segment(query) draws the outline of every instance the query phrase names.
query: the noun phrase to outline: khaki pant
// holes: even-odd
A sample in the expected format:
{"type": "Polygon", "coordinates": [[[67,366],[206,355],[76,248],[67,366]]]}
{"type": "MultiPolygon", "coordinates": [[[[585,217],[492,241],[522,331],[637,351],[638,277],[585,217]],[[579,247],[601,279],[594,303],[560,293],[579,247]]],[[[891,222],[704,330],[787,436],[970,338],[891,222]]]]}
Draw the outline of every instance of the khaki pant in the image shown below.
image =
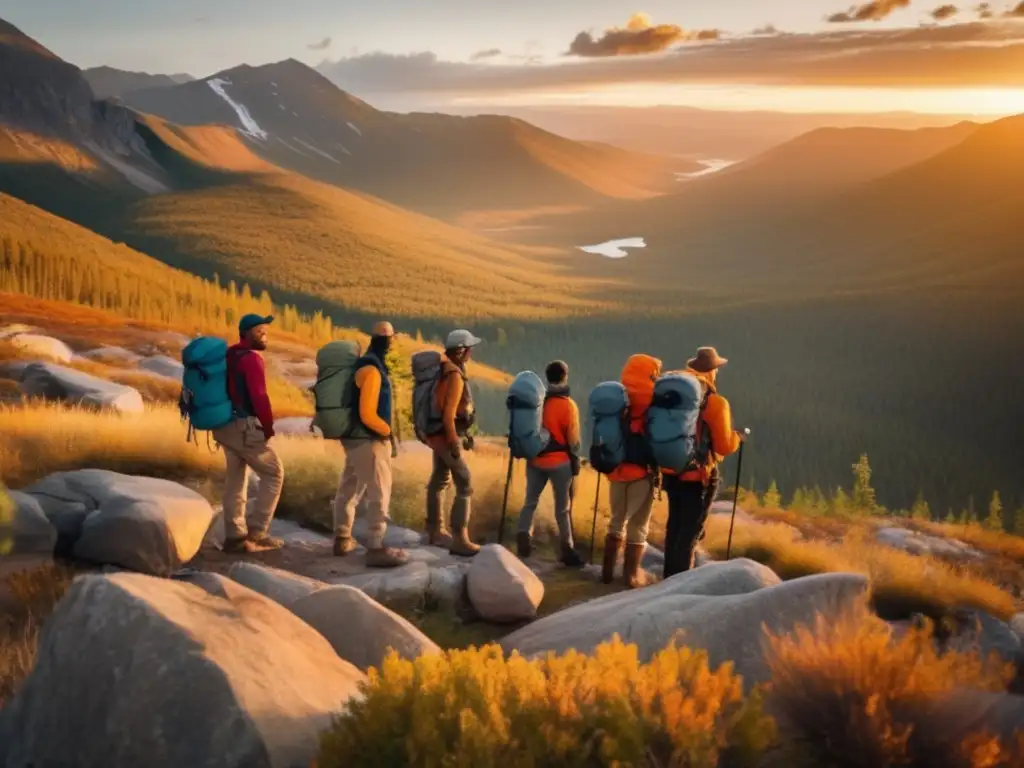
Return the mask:
{"type": "Polygon", "coordinates": [[[611,519],[607,533],[622,538],[625,533],[627,544],[646,544],[653,507],[655,486],[653,478],[648,477],[629,482],[610,481],[609,493],[611,510],[611,519]]]}
{"type": "Polygon", "coordinates": [[[389,508],[392,486],[391,446],[388,441],[376,440],[353,440],[340,441],[347,458],[333,505],[333,520],[336,536],[350,539],[356,510],[360,502],[365,499],[367,508],[368,538],[366,544],[368,549],[381,549],[389,520],[389,508]]]}
{"type": "Polygon", "coordinates": [[[237,420],[213,432],[214,439],[224,450],[226,458],[226,473],[223,503],[224,508],[225,538],[229,540],[239,540],[249,536],[256,537],[267,533],[279,500],[284,478],[284,468],[276,452],[268,445],[258,419],[250,417],[237,420]],[[248,472],[250,468],[256,473],[260,481],[257,495],[247,511],[248,472]]]}

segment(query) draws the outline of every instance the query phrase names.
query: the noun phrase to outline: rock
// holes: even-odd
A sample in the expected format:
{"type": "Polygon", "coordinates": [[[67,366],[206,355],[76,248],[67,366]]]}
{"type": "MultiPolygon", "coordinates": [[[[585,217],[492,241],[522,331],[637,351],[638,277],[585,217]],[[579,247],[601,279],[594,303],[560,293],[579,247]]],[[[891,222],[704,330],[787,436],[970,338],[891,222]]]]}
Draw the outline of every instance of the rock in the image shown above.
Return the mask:
{"type": "Polygon", "coordinates": [[[184,367],[180,361],[164,355],[155,355],[143,359],[138,362],[138,367],[143,370],[170,379],[181,381],[183,377],[184,367]]]}
{"type": "Polygon", "coordinates": [[[15,323],[0,327],[0,341],[9,339],[16,334],[35,333],[40,330],[36,327],[18,323],[15,323]]]}
{"type": "Polygon", "coordinates": [[[426,597],[441,606],[450,608],[459,605],[465,596],[466,588],[466,574],[470,566],[466,564],[456,564],[445,567],[430,569],[429,580],[426,597]]]}
{"type": "Polygon", "coordinates": [[[218,573],[203,571],[194,571],[182,574],[176,574],[171,577],[175,580],[195,586],[216,597],[230,598],[232,584],[238,583],[228,577],[218,573]]]}
{"type": "Polygon", "coordinates": [[[328,586],[326,583],[283,570],[244,562],[235,562],[228,571],[229,578],[262,595],[286,607],[290,607],[298,600],[328,586]]]}
{"type": "Polygon", "coordinates": [[[819,574],[769,586],[772,574],[756,570],[750,561],[738,560],[712,564],[672,577],[652,587],[593,600],[539,620],[501,639],[503,650],[531,657],[553,652],[561,654],[571,649],[587,654],[617,633],[625,642],[636,644],[642,661],[647,661],[675,638],[682,644],[707,650],[712,668],[731,660],[748,688],[769,678],[762,625],[776,633],[790,632],[798,625],[813,626],[819,614],[827,620],[836,620],[849,610],[863,607],[868,590],[868,579],[858,574],[819,574]],[[746,563],[741,574],[737,563],[746,563]]]}
{"type": "Polygon", "coordinates": [[[57,539],[57,531],[47,518],[36,498],[26,493],[12,490],[9,494],[14,503],[13,536],[13,554],[48,554],[53,552],[57,539]]]}
{"type": "Polygon", "coordinates": [[[105,470],[89,469],[52,474],[24,490],[37,501],[46,517],[59,533],[58,549],[86,561],[119,566],[144,573],[167,576],[196,555],[214,516],[214,510],[201,495],[179,484],[163,479],[125,475],[105,470]]]}
{"type": "MultiPolygon", "coordinates": [[[[406,548],[419,547],[422,541],[421,533],[399,526],[389,524],[385,533],[383,542],[385,547],[406,548]]],[[[352,529],[352,535],[361,545],[366,546],[368,527],[365,517],[357,516],[352,529]]]]}
{"type": "Polygon", "coordinates": [[[644,553],[641,559],[641,567],[646,571],[653,571],[661,574],[664,569],[665,556],[663,551],[655,547],[648,545],[645,549],[644,553]]]}
{"type": "Polygon", "coordinates": [[[544,584],[527,566],[504,547],[492,544],[484,546],[473,559],[467,575],[468,596],[472,605],[482,619],[499,623],[511,623],[535,618],[537,610],[544,596],[544,584]]]}
{"type": "Polygon", "coordinates": [[[424,654],[440,653],[441,649],[410,622],[379,604],[360,590],[346,585],[338,585],[318,590],[290,605],[292,612],[323,635],[333,647],[338,656],[364,671],[372,667],[380,667],[389,650],[393,649],[404,659],[412,660],[424,654]]]}
{"type": "Polygon", "coordinates": [[[948,647],[963,651],[979,651],[984,658],[995,652],[1005,661],[1016,663],[1024,651],[1024,646],[1021,639],[1010,625],[984,612],[972,609],[959,609],[953,613],[959,630],[955,636],[949,640],[948,647]]]}
{"type": "Polygon", "coordinates": [[[412,562],[406,565],[393,569],[378,570],[332,580],[332,584],[342,584],[359,589],[377,601],[385,604],[400,601],[419,601],[427,593],[431,579],[429,566],[422,562],[412,562]]]}
{"type": "Polygon", "coordinates": [[[136,364],[141,358],[137,354],[121,347],[113,346],[103,346],[83,352],[79,356],[83,358],[109,364],[136,364]]]}
{"type": "Polygon", "coordinates": [[[880,529],[876,532],[876,540],[885,545],[916,555],[931,555],[959,559],[981,559],[985,557],[983,553],[958,540],[926,535],[908,529],[891,527],[880,529]]]}
{"type": "Polygon", "coordinates": [[[134,574],[79,576],[43,628],[36,666],[5,710],[7,765],[74,765],[86,768],[127,765],[167,768],[182,766],[276,768],[309,765],[318,751],[319,734],[330,725],[331,715],[357,696],[365,675],[337,656],[323,637],[284,608],[242,586],[224,581],[225,597],[212,596],[192,585],[134,574]]]}
{"type": "Polygon", "coordinates": [[[1024,643],[1024,613],[1017,613],[1011,620],[1010,625],[1013,630],[1024,643]]]}
{"type": "Polygon", "coordinates": [[[65,367],[47,363],[31,363],[21,372],[19,389],[26,395],[58,400],[80,405],[126,413],[143,413],[144,406],[141,394],[134,388],[108,381],[65,367]]]}
{"type": "Polygon", "coordinates": [[[24,333],[16,332],[6,337],[5,340],[28,355],[67,364],[72,360],[74,353],[64,342],[52,337],[33,333],[24,333]]]}
{"type": "MultiPolygon", "coordinates": [[[[709,515],[718,515],[731,516],[733,511],[733,505],[731,501],[716,501],[711,506],[709,515]]],[[[741,507],[737,507],[735,518],[737,524],[758,524],[758,521],[741,507]]]]}

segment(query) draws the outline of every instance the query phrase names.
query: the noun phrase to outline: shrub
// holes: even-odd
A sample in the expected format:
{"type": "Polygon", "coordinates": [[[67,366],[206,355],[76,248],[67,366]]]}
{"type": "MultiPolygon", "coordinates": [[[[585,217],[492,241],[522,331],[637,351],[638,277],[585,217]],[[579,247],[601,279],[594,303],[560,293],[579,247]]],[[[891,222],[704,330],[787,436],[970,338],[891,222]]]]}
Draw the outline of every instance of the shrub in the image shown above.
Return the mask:
{"type": "Polygon", "coordinates": [[[884,768],[888,766],[918,766],[930,768],[988,768],[1008,764],[1009,753],[994,735],[972,729],[975,721],[959,721],[946,706],[952,693],[962,694],[964,689],[1004,691],[1011,671],[993,660],[984,660],[974,653],[938,653],[930,622],[912,628],[895,643],[890,626],[875,617],[852,613],[842,621],[829,623],[819,619],[813,631],[803,627],[786,636],[767,636],[772,677],[767,693],[768,704],[791,745],[786,764],[798,768],[805,766],[841,766],[845,768],[884,768]]]}
{"type": "Polygon", "coordinates": [[[371,670],[363,690],[366,698],[351,704],[322,737],[317,767],[364,766],[598,766],[607,765],[703,767],[755,765],[776,736],[773,721],[763,714],[759,693],[744,697],[741,681],[728,664],[711,671],[704,652],[670,646],[646,664],[640,664],[635,646],[622,644],[617,637],[597,649],[592,657],[573,652],[531,661],[514,654],[506,660],[497,645],[405,661],[392,652],[379,670],[371,670]]]}

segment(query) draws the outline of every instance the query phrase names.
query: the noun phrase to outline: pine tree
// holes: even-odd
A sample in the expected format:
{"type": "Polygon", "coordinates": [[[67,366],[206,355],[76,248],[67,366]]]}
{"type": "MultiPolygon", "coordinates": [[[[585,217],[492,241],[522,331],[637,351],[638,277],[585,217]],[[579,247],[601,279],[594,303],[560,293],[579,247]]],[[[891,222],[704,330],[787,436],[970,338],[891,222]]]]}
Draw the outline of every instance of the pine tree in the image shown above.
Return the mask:
{"type": "Polygon", "coordinates": [[[1002,516],[1003,506],[998,491],[995,491],[990,502],[988,509],[988,514],[983,522],[983,526],[987,529],[993,531],[1003,531],[1003,521],[1002,516]]]}
{"type": "Polygon", "coordinates": [[[853,465],[854,483],[852,495],[852,504],[855,511],[871,515],[877,514],[879,509],[874,488],[870,485],[872,471],[869,464],[867,454],[862,454],[858,462],[853,465]]]}
{"type": "Polygon", "coordinates": [[[952,510],[953,509],[949,509],[946,517],[944,521],[947,525],[954,525],[956,522],[956,518],[952,510]]]}
{"type": "Polygon", "coordinates": [[[930,508],[927,502],[924,498],[922,491],[919,491],[914,503],[910,511],[910,515],[911,519],[918,520],[927,521],[931,520],[931,513],[930,508]]]}
{"type": "Polygon", "coordinates": [[[781,497],[775,481],[773,480],[762,498],[762,506],[767,509],[779,509],[781,505],[781,497]]]}
{"type": "Polygon", "coordinates": [[[807,498],[807,494],[803,488],[798,488],[794,493],[789,506],[795,511],[800,512],[806,512],[808,507],[807,498]]]}
{"type": "Polygon", "coordinates": [[[840,517],[850,512],[851,508],[851,502],[850,498],[840,486],[835,491],[831,502],[830,509],[831,514],[840,517]]]}

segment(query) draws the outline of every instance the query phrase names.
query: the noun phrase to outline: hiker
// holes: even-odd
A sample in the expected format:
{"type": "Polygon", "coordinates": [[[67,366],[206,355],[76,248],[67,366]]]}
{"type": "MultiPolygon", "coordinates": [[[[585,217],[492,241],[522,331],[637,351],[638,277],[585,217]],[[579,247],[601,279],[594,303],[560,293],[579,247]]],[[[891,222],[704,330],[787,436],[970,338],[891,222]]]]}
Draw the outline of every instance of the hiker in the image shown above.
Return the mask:
{"type": "Polygon", "coordinates": [[[434,546],[449,547],[451,554],[469,556],[476,555],[480,548],[470,540],[468,528],[471,512],[472,487],[470,470],[463,456],[463,449],[470,450],[473,446],[472,438],[467,436],[468,431],[475,422],[475,412],[466,372],[466,366],[472,354],[472,349],[482,341],[466,330],[459,329],[451,332],[447,338],[445,353],[440,362],[439,378],[433,392],[434,406],[440,414],[440,431],[426,436],[426,442],[433,452],[433,470],[427,486],[426,514],[429,543],[434,546]],[[451,535],[446,529],[441,509],[443,495],[451,480],[455,483],[456,496],[451,511],[451,535]]]}
{"type": "Polygon", "coordinates": [[[725,457],[737,451],[744,437],[732,428],[731,410],[728,401],[717,392],[717,371],[729,361],[721,357],[713,347],[701,347],[694,358],[688,359],[686,372],[696,377],[705,389],[706,395],[698,424],[699,442],[705,445],[697,460],[697,466],[675,475],[663,469],[663,486],[668,496],[669,511],[666,532],[664,578],[693,568],[697,545],[703,534],[705,524],[720,484],[718,465],[725,457]]]}
{"type": "Polygon", "coordinates": [[[352,420],[355,426],[349,435],[340,439],[346,459],[333,507],[333,519],[335,534],[333,551],[335,556],[345,556],[358,547],[352,536],[352,528],[357,507],[364,498],[367,502],[368,533],[366,563],[367,567],[388,568],[404,565],[408,560],[407,550],[384,546],[384,535],[390,518],[388,514],[392,485],[392,460],[396,453],[396,443],[391,425],[393,403],[392,390],[386,358],[394,339],[394,330],[390,323],[383,321],[375,324],[367,352],[355,362],[353,410],[352,420]]]}
{"type": "Polygon", "coordinates": [[[283,541],[269,535],[269,528],[280,496],[284,478],[283,464],[269,442],[274,435],[272,406],[267,391],[264,359],[260,352],[268,346],[268,327],[274,317],[247,313],[238,324],[240,342],[227,349],[227,388],[233,411],[233,420],[213,432],[214,439],[224,450],[226,458],[226,471],[223,507],[225,530],[224,552],[255,552],[281,548],[283,541]],[[257,495],[247,512],[248,473],[250,468],[258,475],[259,483],[257,495]]]}
{"type": "Polygon", "coordinates": [[[555,518],[559,533],[560,547],[560,561],[568,567],[583,568],[584,562],[574,548],[571,514],[571,498],[575,491],[575,478],[579,475],[580,425],[578,407],[570,396],[567,364],[561,361],[553,361],[546,368],[547,390],[543,407],[542,427],[550,433],[552,448],[527,462],[527,479],[525,503],[520,513],[517,537],[517,548],[520,558],[530,557],[532,549],[532,533],[535,514],[541,495],[550,481],[555,504],[555,518]]]}
{"type": "Polygon", "coordinates": [[[626,438],[626,460],[620,464],[608,475],[611,516],[605,543],[602,577],[605,583],[611,583],[620,550],[625,541],[623,580],[628,588],[645,587],[646,577],[640,566],[646,546],[656,487],[656,477],[650,466],[644,433],[644,417],[653,397],[654,384],[661,374],[662,363],[659,359],[638,353],[630,357],[623,369],[620,380],[629,395],[628,434],[626,438]]]}

